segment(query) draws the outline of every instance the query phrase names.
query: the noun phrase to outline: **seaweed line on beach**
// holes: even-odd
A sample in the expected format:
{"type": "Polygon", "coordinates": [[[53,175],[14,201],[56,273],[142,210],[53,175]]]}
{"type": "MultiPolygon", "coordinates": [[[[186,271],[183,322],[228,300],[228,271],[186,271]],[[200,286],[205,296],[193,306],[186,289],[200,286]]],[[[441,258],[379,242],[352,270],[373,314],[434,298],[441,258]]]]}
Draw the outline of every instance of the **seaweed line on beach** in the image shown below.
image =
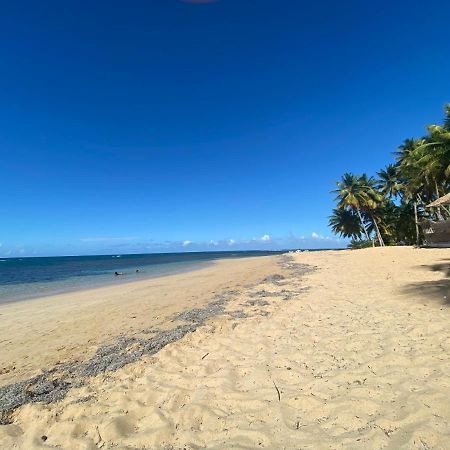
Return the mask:
{"type": "MultiPolygon", "coordinates": [[[[191,309],[177,314],[173,317],[173,321],[186,322],[168,330],[160,330],[156,328],[150,328],[144,332],[154,335],[149,338],[118,336],[112,344],[100,346],[92,357],[86,361],[59,364],[52,368],[32,378],[5,386],[0,387],[0,425],[12,423],[12,414],[15,409],[25,404],[37,402],[50,403],[63,399],[71,388],[75,388],[83,386],[87,378],[96,376],[102,373],[115,371],[131,363],[135,362],[145,355],[149,356],[155,354],[168,345],[183,338],[187,334],[193,332],[212,318],[221,315],[227,315],[236,319],[249,317],[248,313],[242,310],[225,311],[226,304],[238,291],[225,291],[204,307],[191,309]]],[[[313,270],[310,266],[294,263],[291,258],[282,257],[281,262],[282,268],[289,271],[295,278],[313,270]]],[[[269,282],[276,284],[284,283],[285,279],[283,275],[275,274],[262,280],[262,284],[269,282]]],[[[259,315],[267,315],[267,312],[260,311],[259,315]]],[[[262,303],[258,306],[264,306],[268,302],[262,303]]],[[[265,297],[258,291],[259,297],[265,297]]]]}
{"type": "Polygon", "coordinates": [[[173,321],[184,321],[188,323],[178,325],[168,330],[159,330],[150,338],[118,336],[112,344],[99,347],[94,355],[86,361],[60,364],[30,379],[9,385],[0,388],[0,424],[10,423],[10,415],[14,409],[27,403],[35,402],[50,403],[60,400],[65,397],[70,388],[83,386],[85,378],[92,377],[105,372],[111,372],[136,361],[145,355],[153,355],[169,344],[183,338],[186,334],[194,331],[212,317],[225,314],[225,304],[236,292],[228,291],[217,297],[203,308],[197,308],[182,312],[173,317],[173,321]]]}

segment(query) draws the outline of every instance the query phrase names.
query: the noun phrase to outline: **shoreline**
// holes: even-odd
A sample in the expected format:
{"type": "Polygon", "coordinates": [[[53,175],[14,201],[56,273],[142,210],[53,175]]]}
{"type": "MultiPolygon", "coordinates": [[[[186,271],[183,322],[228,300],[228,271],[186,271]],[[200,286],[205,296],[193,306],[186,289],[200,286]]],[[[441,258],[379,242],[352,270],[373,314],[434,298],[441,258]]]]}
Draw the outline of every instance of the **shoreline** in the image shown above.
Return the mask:
{"type": "MultiPolygon", "coordinates": [[[[450,370],[450,306],[449,249],[416,249],[409,247],[380,247],[353,251],[299,253],[218,266],[165,280],[152,288],[176,290],[187,300],[186,282],[203,285],[203,301],[198,298],[200,291],[190,291],[192,297],[168,316],[167,329],[155,324],[155,334],[142,339],[121,326],[125,344],[113,354],[130,359],[128,364],[84,378],[81,385],[72,387],[58,401],[30,403],[17,408],[0,429],[0,446],[4,448],[35,449],[47,446],[62,448],[215,448],[284,448],[344,449],[391,448],[402,450],[431,448],[441,450],[450,448],[450,407],[448,403],[450,370]],[[153,336],[165,338],[164,345],[154,347],[153,336]]],[[[59,382],[50,375],[44,382],[24,386],[32,401],[44,398],[59,382]]],[[[100,347],[100,357],[109,353],[100,347]]]]}
{"type": "Polygon", "coordinates": [[[0,276],[0,304],[10,303],[19,301],[56,295],[144,280],[199,269],[220,260],[265,256],[274,256],[285,252],[277,251],[221,251],[141,254],[102,255],[44,257],[10,258],[2,261],[6,264],[1,267],[0,276]]]}
{"type": "Polygon", "coordinates": [[[28,295],[24,298],[8,298],[0,301],[0,306],[9,304],[22,302],[68,294],[74,294],[99,289],[115,286],[120,286],[125,284],[136,283],[153,279],[166,277],[179,274],[200,270],[213,266],[221,259],[217,260],[194,263],[188,267],[167,272],[168,273],[157,273],[150,275],[145,275],[134,280],[126,279],[126,275],[122,276],[116,276],[111,272],[111,278],[109,282],[105,280],[97,284],[87,284],[83,286],[76,287],[59,290],[50,290],[41,294],[28,295]]]}
{"type": "Polygon", "coordinates": [[[152,326],[164,327],[173,315],[189,308],[204,306],[219,292],[253,282],[275,270],[277,256],[259,256],[255,257],[217,260],[199,269],[134,281],[19,301],[0,304],[0,344],[2,348],[0,363],[0,387],[13,382],[37,375],[59,363],[92,357],[99,346],[106,345],[122,334],[137,336],[152,326]]]}
{"type": "MultiPolygon", "coordinates": [[[[93,357],[80,363],[76,361],[58,365],[33,378],[9,385],[0,388],[0,426],[10,424],[12,415],[17,408],[29,403],[43,402],[49,404],[62,400],[73,387],[78,388],[84,385],[90,378],[101,374],[114,372],[130,364],[136,363],[143,358],[156,354],[165,347],[182,339],[188,334],[193,333],[210,321],[222,316],[236,318],[249,318],[248,312],[241,310],[228,311],[226,307],[236,292],[232,290],[227,290],[215,295],[213,299],[203,307],[185,310],[173,316],[172,320],[176,325],[164,330],[152,327],[142,331],[151,336],[144,338],[139,338],[120,335],[115,338],[112,344],[99,347],[93,357]]],[[[308,266],[295,264],[288,258],[279,258],[278,264],[284,268],[288,268],[298,276],[314,270],[308,266]]],[[[281,284],[285,277],[275,273],[258,282],[253,287],[266,283],[281,284]]],[[[263,305],[263,302],[256,300],[248,303],[252,305],[263,305]]],[[[284,291],[285,299],[289,299],[292,292],[284,291]]]]}

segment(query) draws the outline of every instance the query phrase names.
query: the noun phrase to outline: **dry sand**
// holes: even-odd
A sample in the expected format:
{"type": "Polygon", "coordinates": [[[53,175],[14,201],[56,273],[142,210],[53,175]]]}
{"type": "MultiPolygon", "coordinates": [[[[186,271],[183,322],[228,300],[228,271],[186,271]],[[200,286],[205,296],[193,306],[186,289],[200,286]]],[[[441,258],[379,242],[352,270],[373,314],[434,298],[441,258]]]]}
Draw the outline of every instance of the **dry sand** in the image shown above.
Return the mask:
{"type": "MultiPolygon", "coordinates": [[[[234,285],[234,291],[227,305],[227,311],[243,311],[247,314],[221,315],[153,355],[115,371],[91,378],[82,388],[71,389],[63,401],[50,404],[28,404],[16,410],[9,425],[0,426],[0,448],[129,449],[251,449],[255,448],[292,449],[450,449],[450,250],[421,250],[409,248],[378,248],[356,251],[304,253],[293,255],[293,263],[313,265],[317,270],[306,274],[283,257],[248,260],[249,268],[239,267],[245,261],[229,261],[208,270],[209,277],[198,272],[180,275],[188,285],[190,277],[199,277],[197,283],[211,283],[210,293],[234,285]],[[270,273],[282,274],[285,279],[260,281],[270,273]],[[281,266],[273,268],[277,259],[281,266]]],[[[131,333],[131,315],[140,315],[147,295],[160,302],[155,286],[142,286],[141,301],[131,302],[132,309],[119,321],[119,314],[107,316],[113,311],[128,297],[97,298],[96,328],[107,327],[107,333],[97,331],[96,345],[119,330],[131,333]]],[[[86,302],[73,297],[66,337],[74,355],[85,356],[84,350],[77,349],[71,333],[86,337],[82,329],[89,327],[86,302]],[[69,327],[79,312],[86,315],[85,320],[69,327]]],[[[184,291],[176,276],[157,280],[160,292],[184,291]]],[[[191,300],[183,305],[189,308],[206,300],[208,288],[197,286],[190,293],[191,300]]],[[[10,306],[25,315],[32,310],[37,316],[39,308],[36,301],[10,306]]],[[[30,356],[40,348],[24,335],[23,341],[30,356]]],[[[59,309],[44,302],[49,320],[59,309]]]]}

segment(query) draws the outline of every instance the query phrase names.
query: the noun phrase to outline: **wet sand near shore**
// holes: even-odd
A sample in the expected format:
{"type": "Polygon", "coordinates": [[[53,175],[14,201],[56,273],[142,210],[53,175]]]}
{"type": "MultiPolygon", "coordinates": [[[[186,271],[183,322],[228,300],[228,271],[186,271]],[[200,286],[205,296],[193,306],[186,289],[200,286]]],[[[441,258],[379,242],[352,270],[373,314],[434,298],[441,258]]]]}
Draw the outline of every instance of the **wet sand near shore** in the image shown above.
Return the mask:
{"type": "Polygon", "coordinates": [[[99,345],[110,343],[118,335],[135,336],[153,326],[164,328],[174,314],[191,308],[204,306],[218,293],[228,289],[234,289],[256,281],[274,271],[277,263],[271,257],[258,257],[239,260],[219,260],[212,266],[194,271],[117,285],[61,294],[47,297],[0,305],[0,386],[30,378],[59,363],[76,360],[83,360],[93,355],[99,345]]]}
{"type": "MultiPolygon", "coordinates": [[[[220,311],[154,354],[144,356],[135,362],[88,379],[83,386],[71,389],[62,400],[51,404],[31,403],[17,409],[11,417],[11,424],[0,426],[0,448],[129,449],[227,449],[231,448],[322,449],[449,449],[450,442],[450,249],[423,250],[404,247],[333,252],[311,252],[257,260],[244,281],[230,290],[223,271],[222,285],[228,293],[220,311]]],[[[188,314],[178,318],[186,325],[197,317],[188,314]]]]}

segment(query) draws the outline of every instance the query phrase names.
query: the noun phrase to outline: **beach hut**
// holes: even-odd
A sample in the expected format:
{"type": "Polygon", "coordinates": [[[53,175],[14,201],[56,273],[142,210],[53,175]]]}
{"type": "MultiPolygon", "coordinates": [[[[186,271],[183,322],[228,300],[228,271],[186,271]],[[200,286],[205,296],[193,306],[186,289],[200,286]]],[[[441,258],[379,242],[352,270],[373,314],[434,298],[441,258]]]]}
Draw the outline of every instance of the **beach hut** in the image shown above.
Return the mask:
{"type": "MultiPolygon", "coordinates": [[[[440,221],[425,220],[420,224],[424,234],[425,241],[425,245],[431,247],[450,247],[450,220],[438,220],[440,221]]],[[[450,192],[442,197],[439,198],[426,206],[427,208],[436,207],[442,207],[450,204],[450,192]]]]}

